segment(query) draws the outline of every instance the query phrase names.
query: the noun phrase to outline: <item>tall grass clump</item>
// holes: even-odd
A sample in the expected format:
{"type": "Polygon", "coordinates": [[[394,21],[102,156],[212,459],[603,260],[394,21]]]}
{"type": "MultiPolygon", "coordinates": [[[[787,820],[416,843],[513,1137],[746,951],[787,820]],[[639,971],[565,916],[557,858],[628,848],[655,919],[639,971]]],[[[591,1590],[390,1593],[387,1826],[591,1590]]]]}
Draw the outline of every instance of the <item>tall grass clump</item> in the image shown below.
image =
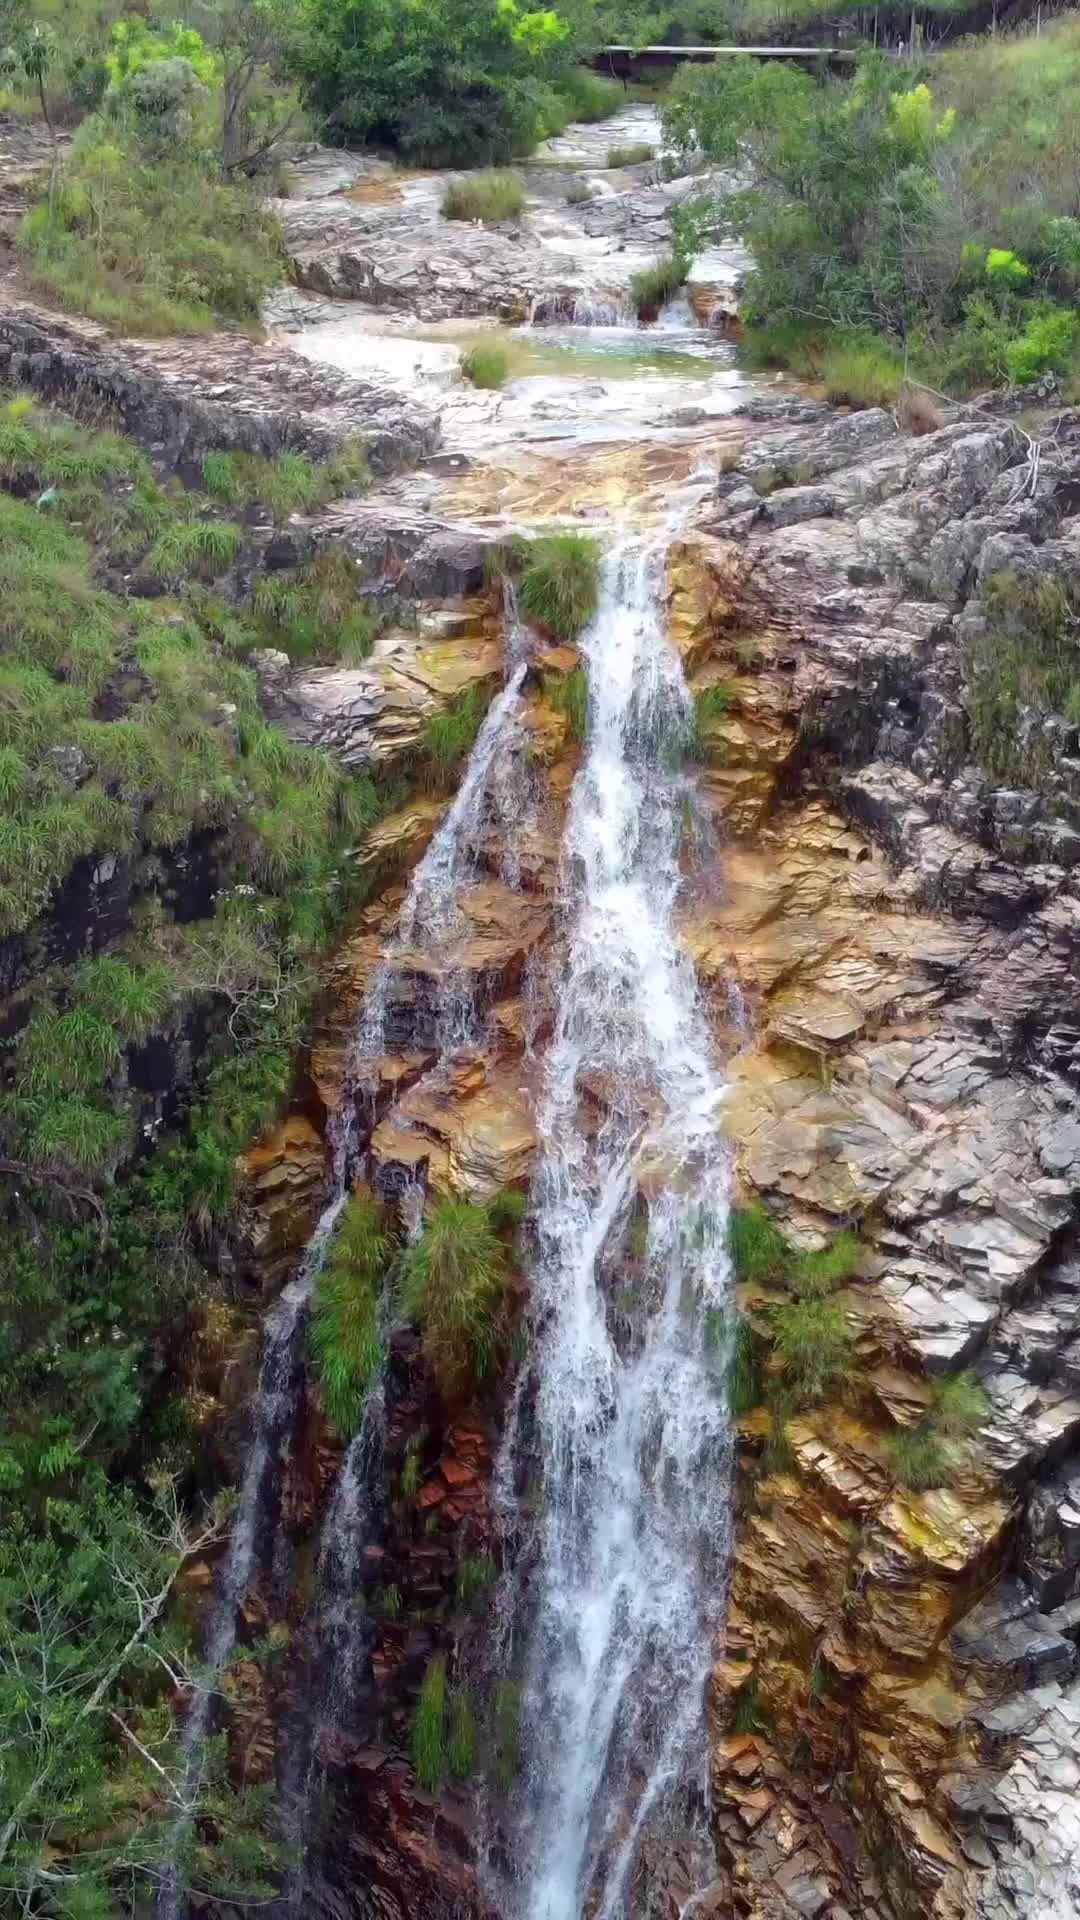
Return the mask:
{"type": "Polygon", "coordinates": [[[235,450],[208,453],[203,463],[203,479],[207,492],[220,503],[232,506],[265,506],[278,521],[293,513],[312,512],[335,497],[362,492],[371,480],[364,443],[354,438],[343,443],[328,460],[314,460],[295,451],[283,450],[269,457],[235,450]]]}
{"type": "Polygon", "coordinates": [[[729,1220],[729,1246],[736,1277],[741,1282],[766,1282],[780,1279],[789,1268],[792,1256],[788,1242],[760,1201],[754,1201],[747,1205],[733,1208],[729,1220]]]}
{"type": "Polygon", "coordinates": [[[497,390],[502,388],[510,374],[512,365],[512,357],[508,348],[499,341],[477,342],[462,353],[461,366],[463,377],[473,386],[482,390],[497,390]]]}
{"type": "Polygon", "coordinates": [[[425,729],[425,751],[430,782],[437,789],[444,789],[450,784],[470,753],[482,726],[490,700],[489,690],[482,686],[476,685],[462,690],[445,707],[429,717],[425,729]]]}
{"type": "Polygon", "coordinates": [[[605,163],[607,169],[614,170],[645,164],[654,160],[656,156],[656,148],[648,143],[629,143],[621,145],[613,145],[608,150],[605,163]]]}
{"type": "Polygon", "coordinates": [[[445,1656],[440,1654],[432,1658],[426,1670],[413,1720],[411,1743],[412,1762],[418,1783],[428,1792],[439,1792],[444,1785],[449,1771],[447,1747],[447,1666],[445,1656]]]}
{"type": "Polygon", "coordinates": [[[914,1428],[899,1428],[886,1440],[886,1451],[894,1476],[900,1485],[914,1492],[948,1485],[963,1464],[974,1437],[986,1420],[990,1409],[989,1398],[977,1378],[968,1371],[933,1382],[931,1403],[921,1421],[914,1428]]]}
{"type": "Polygon", "coordinates": [[[566,716],[570,735],[578,744],[583,744],[586,737],[588,714],[588,677],[584,668],[578,665],[567,674],[546,676],[544,690],[552,705],[566,716]]]}
{"type": "Polygon", "coordinates": [[[596,541],[587,535],[575,533],[552,533],[531,541],[525,552],[518,598],[520,611],[561,640],[573,641],[593,617],[599,600],[600,550],[596,541]]]}
{"type": "Polygon", "coordinates": [[[724,684],[703,689],[695,694],[689,742],[689,751],[692,758],[699,762],[708,761],[714,749],[711,737],[713,728],[729,712],[735,697],[734,690],[724,684]]]}
{"type": "Polygon", "coordinates": [[[263,643],[285,651],[294,663],[357,665],[369,656],[374,639],[375,619],[362,594],[362,574],[358,563],[342,544],[336,543],[320,548],[313,558],[298,569],[261,575],[254,592],[254,613],[263,643]]]}
{"type": "Polygon", "coordinates": [[[229,523],[212,520],[193,519],[177,522],[165,528],[148,553],[145,564],[148,571],[171,584],[182,584],[191,580],[210,581],[224,573],[239,558],[243,537],[240,527],[229,523]]]}
{"type": "Polygon", "coordinates": [[[688,261],[672,252],[631,276],[630,295],[639,319],[652,319],[685,282],[688,271],[688,261]]]}
{"type": "Polygon", "coordinates": [[[449,183],[445,191],[442,203],[442,214],[447,220],[477,221],[490,225],[519,219],[525,208],[526,200],[524,183],[518,174],[490,168],[449,183]]]}
{"type": "Polygon", "coordinates": [[[491,1376],[497,1356],[507,1273],[506,1252],[486,1208],[464,1200],[440,1200],[418,1242],[403,1254],[400,1305],[404,1317],[420,1327],[425,1356],[445,1398],[451,1402],[469,1398],[491,1376]]]}
{"type": "Polygon", "coordinates": [[[382,1207],[370,1196],[359,1192],[349,1201],[329,1255],[316,1283],[310,1330],[310,1342],[324,1408],[341,1436],[349,1437],[358,1426],[367,1389],[382,1363],[382,1345],[378,1330],[378,1299],[395,1250],[382,1207]]]}
{"type": "Polygon", "coordinates": [[[854,1367],[854,1341],[847,1315],[840,1305],[826,1298],[795,1299],[771,1311],[771,1328],[780,1377],[796,1406],[808,1405],[842,1389],[850,1380],[854,1367]]]}

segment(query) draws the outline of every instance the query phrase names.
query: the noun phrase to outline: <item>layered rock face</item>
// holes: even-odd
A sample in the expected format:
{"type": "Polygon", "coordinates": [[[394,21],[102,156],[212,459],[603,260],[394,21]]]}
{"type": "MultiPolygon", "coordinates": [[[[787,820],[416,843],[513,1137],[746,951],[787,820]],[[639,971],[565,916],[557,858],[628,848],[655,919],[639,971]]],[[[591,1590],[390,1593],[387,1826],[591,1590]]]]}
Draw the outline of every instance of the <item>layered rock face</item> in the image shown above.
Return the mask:
{"type": "MultiPolygon", "coordinates": [[[[981,595],[997,573],[1070,578],[1079,527],[1068,480],[1080,419],[1057,421],[1061,463],[1037,477],[1024,435],[993,414],[969,415],[914,443],[874,412],[761,436],[723,482],[706,563],[727,583],[742,568],[761,652],[753,681],[787,688],[787,736],[735,709],[731,760],[759,783],[763,751],[780,778],[755,847],[728,855],[726,896],[689,928],[705,981],[734,966],[755,1010],[755,1044],[734,1061],[731,1118],[745,1178],[799,1234],[860,1219],[873,1245],[866,1271],[845,1295],[861,1358],[859,1407],[824,1408],[789,1425],[790,1464],[765,1476],[749,1465],[726,1662],[715,1677],[716,1783],[737,1908],[756,1913],[869,1912],[1065,1914],[1076,1897],[1074,1766],[1077,1557],[1069,1520],[1080,1411],[1073,1346],[1079,1321],[1073,1222],[1077,1186],[1074,1054],[1078,907],[1070,735],[1052,781],[1038,792],[999,788],[968,759],[967,648],[986,617],[981,595]],[[882,1423],[914,1424],[927,1402],[926,1377],[974,1365],[993,1406],[973,1466],[950,1487],[919,1495],[896,1488],[881,1454],[882,1423]],[[761,1693],[760,1723],[736,1705],[761,1693]]],[[[749,1458],[761,1442],[751,1415],[744,1436],[749,1458]]]]}
{"type": "MultiPolygon", "coordinates": [[[[1068,477],[1080,415],[1056,422],[1057,465],[1033,473],[1026,439],[1005,416],[972,412],[915,441],[885,415],[751,402],[743,452],[671,555],[669,625],[696,692],[724,686],[727,709],[710,722],[700,789],[703,843],[682,907],[682,930],[731,1067],[727,1117],[744,1194],[760,1196],[797,1245],[819,1245],[841,1226],[859,1225],[867,1252],[839,1298],[858,1342],[853,1389],[789,1419],[778,1460],[760,1408],[741,1420],[738,1520],[727,1645],[710,1681],[714,1807],[721,1876],[693,1910],[773,1920],[923,1915],[948,1920],[1066,1915],[1076,1898],[1076,1632],[1080,1625],[1079,1264],[1072,1232],[1080,1159],[1075,1110],[1077,911],[1070,733],[1053,780],[1029,791],[996,786],[970,761],[966,655],[993,575],[1068,573],[1080,530],[1068,477]],[[985,1429],[949,1485],[920,1493],[898,1485],[886,1442],[926,1414],[934,1379],[974,1368],[991,1396],[985,1429]]],[[[487,1485],[502,1418],[500,1396],[467,1418],[441,1406],[411,1334],[396,1338],[384,1478],[389,1516],[362,1574],[374,1624],[364,1734],[327,1755],[342,1807],[322,1856],[317,1898],[331,1907],[361,1877],[381,1914],[488,1912],[474,1866],[477,1832],[469,1794],[424,1795],[406,1760],[413,1702],[433,1651],[466,1667],[490,1631],[485,1595],[462,1597],[460,1566],[497,1551],[487,1485]],[[410,1452],[420,1465],[411,1497],[394,1492],[410,1452]]],[[[544,1001],[522,997],[551,945],[559,826],[577,752],[538,675],[527,703],[540,785],[513,890],[500,881],[498,832],[489,837],[490,873],[461,900],[466,929],[451,964],[472,970],[486,1035],[434,1089],[424,1081],[433,1056],[408,1038],[439,983],[425,959],[406,969],[371,1147],[371,1175],[392,1191],[419,1175],[433,1191],[482,1198],[530,1176],[536,1083],[525,1042],[544,1042],[544,1001]]],[[[407,747],[426,640],[395,638],[355,676],[299,676],[277,689],[291,726],[355,765],[407,747]]],[[[342,1040],[401,906],[399,880],[368,906],[334,966],[312,1068],[324,1101],[338,1097],[342,1040]]],[[[444,636],[464,681],[497,671],[479,606],[444,636]]],[[[418,801],[383,828],[397,857],[417,858],[440,810],[418,801]]],[[[302,1533],[329,1473],[326,1437],[315,1438],[291,1500],[302,1533]]],[[[650,1864],[650,1901],[674,1913],[694,1882],[675,1856],[650,1864]]],[[[293,1180],[271,1153],[253,1166],[268,1195],[268,1244],[277,1258],[273,1211],[293,1180]]],[[[762,1332],[775,1295],[745,1285],[740,1305],[762,1332]]]]}

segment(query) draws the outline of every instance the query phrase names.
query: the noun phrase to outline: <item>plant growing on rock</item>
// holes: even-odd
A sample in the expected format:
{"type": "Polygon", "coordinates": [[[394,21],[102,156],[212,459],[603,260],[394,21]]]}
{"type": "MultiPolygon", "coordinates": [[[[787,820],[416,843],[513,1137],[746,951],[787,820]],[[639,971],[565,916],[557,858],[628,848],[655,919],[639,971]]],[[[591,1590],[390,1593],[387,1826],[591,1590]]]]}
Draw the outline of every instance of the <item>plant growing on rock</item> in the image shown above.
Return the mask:
{"type": "Polygon", "coordinates": [[[729,1219],[729,1244],[736,1277],[740,1281],[765,1282],[781,1278],[790,1263],[791,1250],[784,1236],[763,1205],[758,1200],[746,1205],[733,1208],[729,1219]]]}
{"type": "Polygon", "coordinates": [[[1058,749],[1043,723],[1048,715],[1059,715],[1073,727],[1080,722],[1080,658],[1076,646],[1080,627],[1080,594],[1060,576],[1029,579],[1003,572],[992,577],[985,591],[985,618],[968,643],[966,700],[974,749],[981,764],[996,778],[1039,788],[1053,787],[1058,749]]]}
{"type": "Polygon", "coordinates": [[[474,685],[457,694],[447,705],[429,718],[425,728],[425,752],[430,783],[437,791],[447,788],[470,753],[482,726],[489,702],[489,691],[482,686],[474,685]]]}
{"type": "Polygon", "coordinates": [[[689,263],[682,257],[672,252],[631,276],[630,295],[639,319],[652,319],[686,281],[689,263]]]}
{"type": "Polygon", "coordinates": [[[363,599],[361,568],[344,546],[334,543],[321,548],[312,559],[296,570],[262,575],[255,588],[254,612],[263,642],[286,652],[294,663],[358,665],[369,656],[377,624],[369,603],[363,599]]]}
{"type": "Polygon", "coordinates": [[[498,390],[504,385],[511,371],[512,359],[509,349],[499,341],[477,343],[462,354],[461,367],[464,378],[473,386],[482,390],[498,390]]]}
{"type": "Polygon", "coordinates": [[[525,550],[519,590],[520,611],[561,640],[573,641],[596,613],[599,591],[600,551],[596,540],[579,533],[552,533],[531,541],[525,550]]]}
{"type": "Polygon", "coordinates": [[[968,1371],[932,1383],[932,1400],[922,1420],[913,1428],[900,1427],[885,1440],[890,1465],[899,1484],[915,1492],[947,1485],[961,1464],[973,1438],[988,1417],[990,1400],[977,1378],[968,1371]]]}
{"type": "Polygon", "coordinates": [[[205,456],[202,475],[208,494],[226,505],[265,506],[278,521],[294,513],[310,513],[338,496],[356,494],[366,490],[370,477],[365,448],[359,440],[346,441],[329,460],[313,460],[295,451],[283,450],[269,457],[236,451],[218,451],[205,456]]]}
{"type": "Polygon", "coordinates": [[[695,694],[689,744],[690,755],[697,762],[707,761],[714,750],[709,736],[714,725],[725,716],[732,706],[735,696],[733,688],[723,685],[718,685],[703,689],[695,694]]]}
{"type": "Polygon", "coordinates": [[[445,1654],[432,1657],[426,1670],[413,1720],[411,1743],[412,1762],[418,1783],[429,1792],[439,1792],[445,1783],[448,1771],[447,1738],[447,1666],[445,1654]]]}
{"type": "Polygon", "coordinates": [[[510,172],[488,169],[448,183],[442,202],[442,215],[449,220],[478,221],[489,225],[519,219],[525,207],[525,187],[519,175],[510,172]]]}
{"type": "Polygon", "coordinates": [[[464,1200],[447,1198],[438,1203],[419,1240],[402,1256],[401,1310],[405,1318],[420,1326],[425,1356],[445,1398],[451,1402],[470,1397],[490,1377],[496,1361],[507,1274],[506,1250],[486,1208],[464,1200]]]}
{"type": "Polygon", "coordinates": [[[543,689],[552,706],[566,715],[571,738],[579,744],[583,744],[586,736],[588,716],[588,677],[583,667],[577,666],[567,674],[546,676],[543,689]]]}
{"type": "Polygon", "coordinates": [[[639,142],[611,146],[607,152],[605,165],[609,170],[613,170],[645,164],[655,160],[656,150],[651,144],[639,142]]]}
{"type": "Polygon", "coordinates": [[[840,1390],[850,1381],[854,1364],[854,1340],[845,1310],[835,1302],[820,1298],[795,1299],[771,1311],[771,1329],[780,1378],[791,1392],[797,1404],[810,1404],[840,1390]]]}
{"type": "Polygon", "coordinates": [[[359,1422],[366,1392],[382,1361],[382,1344],[378,1330],[378,1300],[394,1251],[382,1208],[371,1196],[359,1192],[350,1200],[315,1289],[310,1335],[311,1347],[325,1410],[343,1437],[352,1434],[359,1422]]]}

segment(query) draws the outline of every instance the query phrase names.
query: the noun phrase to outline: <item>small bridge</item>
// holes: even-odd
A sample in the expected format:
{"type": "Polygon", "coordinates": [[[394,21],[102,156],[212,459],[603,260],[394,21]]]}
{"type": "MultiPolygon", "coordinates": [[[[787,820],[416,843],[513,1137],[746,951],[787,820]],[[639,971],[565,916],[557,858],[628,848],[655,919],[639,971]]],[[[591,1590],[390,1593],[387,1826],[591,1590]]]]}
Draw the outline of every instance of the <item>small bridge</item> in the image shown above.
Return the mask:
{"type": "Polygon", "coordinates": [[[732,57],[752,57],[756,59],[793,62],[805,66],[814,66],[822,62],[835,69],[853,63],[858,56],[856,50],[831,47],[765,46],[653,46],[639,47],[612,45],[600,50],[588,63],[595,70],[626,81],[649,78],[650,70],[670,68],[686,63],[705,64],[732,57]]]}

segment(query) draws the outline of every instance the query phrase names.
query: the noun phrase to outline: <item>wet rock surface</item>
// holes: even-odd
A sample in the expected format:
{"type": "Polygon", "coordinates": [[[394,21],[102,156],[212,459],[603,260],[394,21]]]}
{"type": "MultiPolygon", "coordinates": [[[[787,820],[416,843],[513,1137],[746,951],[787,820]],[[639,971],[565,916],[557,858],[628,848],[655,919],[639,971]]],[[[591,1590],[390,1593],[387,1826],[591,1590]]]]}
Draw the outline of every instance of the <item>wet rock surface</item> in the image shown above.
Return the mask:
{"type": "Polygon", "coordinates": [[[198,472],[205,453],[226,447],[270,455],[287,447],[325,458],[349,438],[363,439],[373,471],[386,474],[414,464],[435,449],[440,435],[436,418],[421,407],[408,405],[387,390],[325,369],[317,369],[277,346],[258,346],[242,336],[211,335],[194,342],[117,341],[93,322],[59,315],[23,302],[11,302],[0,313],[0,376],[8,385],[25,387],[76,410],[108,408],[123,427],[171,466],[198,472]]]}

